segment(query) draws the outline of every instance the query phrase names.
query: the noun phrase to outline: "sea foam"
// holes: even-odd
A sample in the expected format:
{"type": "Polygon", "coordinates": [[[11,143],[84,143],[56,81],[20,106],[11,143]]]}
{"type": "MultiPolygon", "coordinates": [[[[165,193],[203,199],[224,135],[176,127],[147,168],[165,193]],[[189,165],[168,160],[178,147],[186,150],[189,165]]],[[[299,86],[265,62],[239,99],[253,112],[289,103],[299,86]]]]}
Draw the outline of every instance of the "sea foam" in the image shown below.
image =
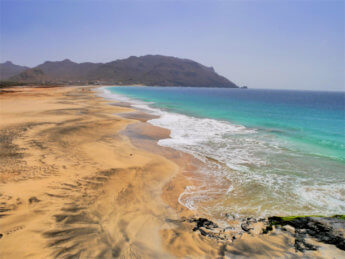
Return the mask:
{"type": "Polygon", "coordinates": [[[189,209],[197,209],[207,213],[220,215],[228,212],[239,215],[253,215],[257,216],[303,214],[342,214],[345,210],[345,187],[340,183],[332,182],[328,176],[324,174],[323,169],[328,167],[327,161],[321,163],[322,167],[316,167],[311,164],[314,160],[307,156],[294,150],[294,147],[264,130],[249,128],[225,121],[208,118],[200,118],[157,108],[151,103],[127,97],[121,94],[114,93],[103,87],[100,94],[105,98],[129,103],[135,108],[160,117],[147,121],[153,125],[165,128],[170,130],[170,138],[158,140],[159,145],[176,149],[191,154],[206,165],[199,169],[198,185],[194,186],[189,186],[180,195],[178,201],[189,209]],[[209,202],[207,206],[202,203],[216,199],[216,203],[209,202]]]}

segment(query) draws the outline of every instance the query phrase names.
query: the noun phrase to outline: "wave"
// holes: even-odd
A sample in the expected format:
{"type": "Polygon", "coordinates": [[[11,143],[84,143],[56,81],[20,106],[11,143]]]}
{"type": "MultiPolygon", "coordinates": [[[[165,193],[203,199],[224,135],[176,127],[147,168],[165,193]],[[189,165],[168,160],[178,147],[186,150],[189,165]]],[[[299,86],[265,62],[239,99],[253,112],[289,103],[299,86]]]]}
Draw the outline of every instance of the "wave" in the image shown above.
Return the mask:
{"type": "Polygon", "coordinates": [[[190,209],[197,209],[209,214],[219,215],[230,210],[231,214],[262,216],[272,215],[307,214],[343,214],[345,210],[345,179],[342,170],[342,166],[323,158],[307,155],[300,152],[295,152],[291,144],[286,140],[279,138],[267,130],[254,129],[224,121],[210,118],[199,118],[154,107],[155,104],[135,99],[120,94],[116,94],[103,87],[101,95],[105,98],[129,103],[135,108],[160,117],[147,121],[153,125],[162,127],[170,130],[170,138],[158,140],[159,145],[176,149],[191,154],[203,162],[205,166],[199,170],[195,186],[188,186],[178,199],[180,203],[190,209]],[[329,174],[324,174],[326,169],[329,174]]]}

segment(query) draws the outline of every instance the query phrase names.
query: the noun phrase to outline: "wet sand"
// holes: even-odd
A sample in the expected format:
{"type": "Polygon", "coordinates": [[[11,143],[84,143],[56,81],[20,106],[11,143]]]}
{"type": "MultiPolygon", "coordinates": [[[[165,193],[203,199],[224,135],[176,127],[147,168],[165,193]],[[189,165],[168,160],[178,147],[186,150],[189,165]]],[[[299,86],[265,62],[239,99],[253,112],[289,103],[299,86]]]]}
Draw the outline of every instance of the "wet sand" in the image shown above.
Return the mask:
{"type": "MultiPolygon", "coordinates": [[[[174,258],[178,257],[213,258],[228,256],[274,257],[303,255],[313,257],[317,256],[344,255],[342,251],[331,245],[322,245],[318,251],[309,251],[304,254],[295,250],[293,234],[288,231],[274,231],[266,235],[261,235],[260,223],[255,224],[253,231],[244,231],[234,227],[223,228],[205,222],[199,225],[202,214],[187,209],[177,201],[187,185],[193,184],[189,176],[196,173],[201,163],[189,155],[171,149],[160,147],[156,144],[157,140],[169,136],[169,131],[152,126],[145,121],[152,117],[134,110],[124,104],[114,105],[97,96],[91,88],[81,87],[67,88],[19,88],[0,93],[0,258],[117,258],[174,258]]],[[[239,219],[228,220],[229,225],[239,226],[239,219]]]]}

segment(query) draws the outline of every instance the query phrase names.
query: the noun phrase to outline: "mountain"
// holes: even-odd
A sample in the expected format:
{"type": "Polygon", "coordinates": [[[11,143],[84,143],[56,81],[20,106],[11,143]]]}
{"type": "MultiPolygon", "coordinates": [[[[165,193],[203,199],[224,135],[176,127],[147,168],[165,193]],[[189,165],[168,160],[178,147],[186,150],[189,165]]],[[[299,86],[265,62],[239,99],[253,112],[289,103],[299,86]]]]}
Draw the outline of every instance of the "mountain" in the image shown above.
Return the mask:
{"type": "Polygon", "coordinates": [[[73,62],[68,59],[64,59],[66,60],[55,62],[48,61],[34,68],[41,70],[48,80],[56,81],[61,80],[70,80],[74,81],[79,80],[88,80],[88,73],[97,68],[97,67],[102,64],[98,63],[77,63],[73,62]]]}
{"type": "Polygon", "coordinates": [[[101,63],[77,63],[73,62],[68,59],[64,59],[66,60],[53,62],[51,61],[47,61],[42,64],[30,69],[28,69],[12,77],[11,80],[15,81],[28,82],[50,82],[73,81],[71,82],[80,81],[88,81],[88,73],[98,67],[101,63]]]}
{"type": "Polygon", "coordinates": [[[139,57],[132,56],[126,59],[118,60],[107,63],[76,63],[67,59],[55,62],[48,61],[34,68],[26,70],[10,78],[11,80],[15,81],[31,83],[71,83],[69,84],[84,83],[111,84],[128,85],[138,84],[156,86],[174,86],[227,87],[238,87],[234,83],[216,73],[212,67],[207,67],[191,60],[158,55],[147,55],[139,57]]]}
{"type": "Polygon", "coordinates": [[[28,67],[17,65],[16,65],[9,61],[8,61],[4,63],[0,63],[0,80],[6,80],[13,76],[22,72],[29,68],[28,67]]]}

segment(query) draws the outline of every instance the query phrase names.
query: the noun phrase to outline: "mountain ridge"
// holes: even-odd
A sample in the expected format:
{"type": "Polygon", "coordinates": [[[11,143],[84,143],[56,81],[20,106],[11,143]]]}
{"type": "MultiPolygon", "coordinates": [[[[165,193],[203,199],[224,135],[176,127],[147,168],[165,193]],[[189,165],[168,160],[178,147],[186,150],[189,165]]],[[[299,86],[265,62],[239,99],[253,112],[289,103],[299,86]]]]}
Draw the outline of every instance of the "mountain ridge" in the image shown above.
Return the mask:
{"type": "Polygon", "coordinates": [[[7,61],[3,63],[0,63],[0,80],[5,80],[28,69],[29,69],[29,67],[17,65],[12,63],[11,61],[7,61]]]}
{"type": "Polygon", "coordinates": [[[160,55],[146,55],[141,57],[134,56],[105,63],[95,63],[89,62],[77,63],[67,59],[60,61],[47,61],[33,68],[28,68],[15,75],[8,78],[8,80],[26,83],[55,84],[81,84],[85,83],[94,84],[107,84],[130,85],[136,84],[158,86],[177,86],[224,87],[237,88],[238,86],[226,78],[216,73],[213,67],[208,67],[192,60],[160,55]]]}

